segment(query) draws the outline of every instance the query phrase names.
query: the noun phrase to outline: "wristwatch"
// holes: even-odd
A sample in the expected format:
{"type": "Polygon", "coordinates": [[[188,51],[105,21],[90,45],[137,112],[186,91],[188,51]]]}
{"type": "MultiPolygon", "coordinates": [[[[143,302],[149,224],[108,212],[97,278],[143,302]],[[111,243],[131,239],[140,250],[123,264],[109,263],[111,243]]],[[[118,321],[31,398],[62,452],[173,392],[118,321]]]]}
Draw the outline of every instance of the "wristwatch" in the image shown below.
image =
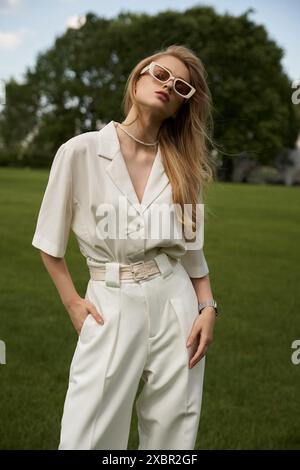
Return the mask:
{"type": "Polygon", "coordinates": [[[216,300],[212,299],[209,299],[209,300],[199,303],[198,302],[198,306],[199,314],[201,314],[201,312],[206,306],[210,306],[214,307],[216,315],[218,315],[217,303],[216,300]]]}

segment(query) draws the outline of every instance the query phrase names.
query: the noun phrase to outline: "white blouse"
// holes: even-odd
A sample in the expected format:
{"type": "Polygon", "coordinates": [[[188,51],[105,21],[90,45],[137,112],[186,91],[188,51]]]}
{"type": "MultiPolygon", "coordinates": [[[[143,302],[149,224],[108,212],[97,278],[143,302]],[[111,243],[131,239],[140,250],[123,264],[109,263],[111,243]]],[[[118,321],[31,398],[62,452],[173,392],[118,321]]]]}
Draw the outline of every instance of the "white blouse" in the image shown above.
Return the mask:
{"type": "Polygon", "coordinates": [[[198,245],[188,244],[176,231],[177,223],[170,209],[172,205],[172,188],[163,166],[159,145],[140,205],[123,156],[120,149],[120,143],[113,119],[98,131],[91,131],[74,136],[60,146],[55,155],[51,168],[48,181],[39,212],[32,242],[33,246],[55,257],[64,257],[67,247],[70,230],[75,234],[80,250],[89,266],[96,266],[107,262],[116,261],[123,265],[142,260],[147,261],[162,252],[180,260],[190,277],[202,277],[210,272],[203,251],[203,223],[197,234],[198,245]]]}

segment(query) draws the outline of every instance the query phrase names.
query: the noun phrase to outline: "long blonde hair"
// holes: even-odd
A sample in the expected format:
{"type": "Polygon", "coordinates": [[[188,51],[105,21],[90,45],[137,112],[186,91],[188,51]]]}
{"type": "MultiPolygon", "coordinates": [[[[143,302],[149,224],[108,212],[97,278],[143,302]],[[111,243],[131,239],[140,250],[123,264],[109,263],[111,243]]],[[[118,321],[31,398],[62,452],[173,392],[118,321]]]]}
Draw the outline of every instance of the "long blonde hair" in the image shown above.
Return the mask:
{"type": "Polygon", "coordinates": [[[138,102],[135,97],[135,87],[140,75],[140,71],[151,62],[166,55],[171,55],[182,61],[189,70],[191,85],[197,89],[191,98],[183,102],[175,117],[170,117],[164,120],[160,128],[158,136],[163,165],[170,182],[172,189],[173,204],[178,204],[183,208],[183,204],[191,204],[192,209],[193,229],[194,231],[195,203],[204,203],[206,187],[216,178],[216,162],[211,156],[208,147],[208,141],[213,145],[212,134],[213,130],[212,107],[212,97],[206,81],[207,75],[203,64],[199,57],[191,50],[184,46],[174,44],[145,58],[138,63],[131,72],[127,80],[123,101],[123,110],[126,117],[134,103],[136,105],[138,117],[140,115],[138,102]]]}

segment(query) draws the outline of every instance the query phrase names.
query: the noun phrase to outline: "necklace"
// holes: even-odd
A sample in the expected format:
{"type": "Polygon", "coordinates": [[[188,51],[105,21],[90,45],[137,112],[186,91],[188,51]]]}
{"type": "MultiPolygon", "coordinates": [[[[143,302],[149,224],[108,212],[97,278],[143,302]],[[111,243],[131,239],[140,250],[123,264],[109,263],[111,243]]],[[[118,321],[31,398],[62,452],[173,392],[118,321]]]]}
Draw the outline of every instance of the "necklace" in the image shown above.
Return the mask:
{"type": "Polygon", "coordinates": [[[158,144],[159,141],[157,140],[156,142],[152,143],[147,143],[140,140],[135,137],[122,127],[121,126],[119,123],[116,123],[116,126],[120,126],[118,127],[125,132],[125,133],[136,141],[142,144],[150,146],[154,146],[154,145],[158,144]]]}

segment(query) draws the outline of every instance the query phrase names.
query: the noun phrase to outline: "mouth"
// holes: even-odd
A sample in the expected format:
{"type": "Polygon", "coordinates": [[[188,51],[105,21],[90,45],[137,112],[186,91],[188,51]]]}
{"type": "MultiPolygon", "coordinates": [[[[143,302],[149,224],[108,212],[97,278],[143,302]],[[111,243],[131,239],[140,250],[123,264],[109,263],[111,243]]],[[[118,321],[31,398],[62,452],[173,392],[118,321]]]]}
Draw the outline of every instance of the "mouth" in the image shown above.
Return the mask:
{"type": "Polygon", "coordinates": [[[164,92],[160,91],[156,91],[155,93],[160,97],[161,97],[162,100],[166,102],[170,101],[170,98],[168,94],[164,92]]]}

